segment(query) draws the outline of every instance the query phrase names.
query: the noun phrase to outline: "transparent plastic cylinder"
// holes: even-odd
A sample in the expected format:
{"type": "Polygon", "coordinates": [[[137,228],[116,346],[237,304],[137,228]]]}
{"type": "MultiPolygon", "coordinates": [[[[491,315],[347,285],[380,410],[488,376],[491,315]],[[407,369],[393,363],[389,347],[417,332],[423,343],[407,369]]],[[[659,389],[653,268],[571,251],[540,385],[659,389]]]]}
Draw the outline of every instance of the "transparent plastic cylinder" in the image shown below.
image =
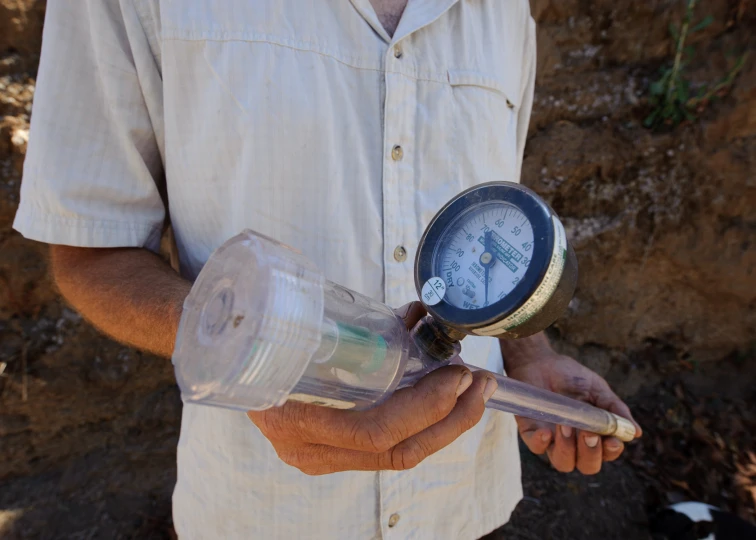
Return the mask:
{"type": "Polygon", "coordinates": [[[410,351],[410,342],[405,326],[392,310],[383,304],[327,281],[324,285],[325,306],[321,329],[321,341],[302,377],[293,390],[288,399],[338,408],[362,410],[376,405],[385,399],[396,389],[402,378],[410,351]]]}
{"type": "Polygon", "coordinates": [[[176,375],[184,401],[243,410],[262,410],[294,400],[347,409],[365,409],[382,401],[394,390],[401,379],[411,342],[405,328],[389,307],[327,281],[310,261],[294,250],[259,234],[246,231],[227,242],[213,254],[200,273],[185,303],[173,358],[176,375]]]}
{"type": "MultiPolygon", "coordinates": [[[[259,234],[247,230],[219,248],[205,265],[186,300],[173,358],[178,383],[185,402],[243,410],[263,410],[292,400],[343,409],[362,410],[378,405],[399,388],[412,385],[424,375],[449,363],[463,363],[457,354],[436,354],[440,342],[429,337],[433,322],[428,316],[410,333],[390,307],[325,280],[311,262],[296,251],[259,234]]],[[[635,429],[630,422],[602,409],[495,374],[500,384],[486,406],[531,418],[631,440],[635,429]]],[[[457,342],[452,352],[460,351],[457,342]]]]}

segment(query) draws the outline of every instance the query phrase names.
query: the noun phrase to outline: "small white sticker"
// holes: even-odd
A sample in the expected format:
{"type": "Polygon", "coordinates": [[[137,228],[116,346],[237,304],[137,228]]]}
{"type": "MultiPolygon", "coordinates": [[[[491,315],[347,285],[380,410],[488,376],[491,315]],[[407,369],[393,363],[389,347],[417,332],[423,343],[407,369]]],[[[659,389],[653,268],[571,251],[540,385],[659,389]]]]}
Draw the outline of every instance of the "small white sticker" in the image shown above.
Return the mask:
{"type": "Polygon", "coordinates": [[[442,278],[434,277],[427,280],[422,289],[422,300],[424,304],[431,306],[438,304],[443,300],[446,292],[446,285],[442,278]]]}
{"type": "Polygon", "coordinates": [[[309,395],[307,394],[297,393],[299,394],[292,394],[288,396],[288,400],[297,401],[315,405],[328,407],[338,409],[344,409],[342,410],[350,409],[355,407],[355,403],[323,397],[309,395]]]}

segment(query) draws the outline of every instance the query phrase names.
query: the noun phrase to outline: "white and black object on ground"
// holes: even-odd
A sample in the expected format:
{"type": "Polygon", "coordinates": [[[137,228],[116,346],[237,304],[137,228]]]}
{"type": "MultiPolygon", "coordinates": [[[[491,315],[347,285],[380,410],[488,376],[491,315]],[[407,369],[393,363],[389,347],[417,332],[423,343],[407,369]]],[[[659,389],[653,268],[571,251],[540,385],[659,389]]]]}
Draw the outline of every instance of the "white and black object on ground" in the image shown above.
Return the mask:
{"type": "Polygon", "coordinates": [[[650,529],[654,540],[756,540],[756,526],[731,513],[725,512],[713,506],[698,502],[682,502],[667,507],[652,518],[650,522],[650,529]]]}
{"type": "Polygon", "coordinates": [[[550,207],[533,191],[519,184],[507,182],[493,182],[476,186],[461,193],[446,204],[431,221],[419,243],[415,264],[415,280],[418,294],[435,321],[463,335],[481,335],[509,339],[526,337],[541,331],[563,314],[573,296],[577,281],[577,259],[559,219],[550,207]]]}

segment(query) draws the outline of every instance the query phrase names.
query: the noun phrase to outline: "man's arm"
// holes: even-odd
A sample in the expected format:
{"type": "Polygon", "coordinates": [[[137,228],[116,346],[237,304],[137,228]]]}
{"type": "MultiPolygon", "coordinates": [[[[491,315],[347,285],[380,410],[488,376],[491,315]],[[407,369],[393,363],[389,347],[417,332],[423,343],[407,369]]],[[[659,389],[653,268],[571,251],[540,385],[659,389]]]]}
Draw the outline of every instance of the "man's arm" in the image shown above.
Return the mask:
{"type": "Polygon", "coordinates": [[[53,275],[60,292],[77,311],[100,330],[116,340],[142,350],[168,358],[172,355],[184,300],[191,288],[191,283],[183,279],[160,257],[145,249],[131,248],[116,249],[84,248],[53,245],[51,249],[51,266],[53,275]]]}
{"type": "MultiPolygon", "coordinates": [[[[350,470],[409,469],[449,444],[480,420],[487,400],[496,389],[496,381],[482,372],[473,373],[461,366],[449,366],[436,370],[422,379],[413,387],[400,390],[379,406],[368,411],[358,412],[339,410],[293,402],[261,412],[250,412],[249,417],[271,443],[282,460],[308,474],[317,475],[350,470]]],[[[119,341],[167,357],[171,356],[179,324],[183,302],[192,286],[157,256],[144,249],[101,249],[52,246],[52,271],[62,294],[80,313],[102,331],[119,341]]],[[[413,327],[425,312],[418,302],[398,312],[408,327],[413,327]]]]}
{"type": "Polygon", "coordinates": [[[505,366],[507,372],[514,369],[523,363],[553,351],[549,341],[544,332],[540,332],[530,337],[513,340],[500,340],[500,346],[505,366]]]}

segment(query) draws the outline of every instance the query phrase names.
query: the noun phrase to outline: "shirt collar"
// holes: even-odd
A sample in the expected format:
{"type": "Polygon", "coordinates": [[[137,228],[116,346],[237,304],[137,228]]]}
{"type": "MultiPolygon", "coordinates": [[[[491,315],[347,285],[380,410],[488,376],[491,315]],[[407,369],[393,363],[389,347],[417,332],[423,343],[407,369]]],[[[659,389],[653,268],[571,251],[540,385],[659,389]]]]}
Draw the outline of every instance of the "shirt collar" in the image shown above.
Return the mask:
{"type": "Polygon", "coordinates": [[[460,0],[409,0],[393,37],[389,36],[379,19],[369,0],[351,0],[352,4],[359,13],[385,42],[391,44],[399,41],[414,32],[432,23],[460,0]]]}

